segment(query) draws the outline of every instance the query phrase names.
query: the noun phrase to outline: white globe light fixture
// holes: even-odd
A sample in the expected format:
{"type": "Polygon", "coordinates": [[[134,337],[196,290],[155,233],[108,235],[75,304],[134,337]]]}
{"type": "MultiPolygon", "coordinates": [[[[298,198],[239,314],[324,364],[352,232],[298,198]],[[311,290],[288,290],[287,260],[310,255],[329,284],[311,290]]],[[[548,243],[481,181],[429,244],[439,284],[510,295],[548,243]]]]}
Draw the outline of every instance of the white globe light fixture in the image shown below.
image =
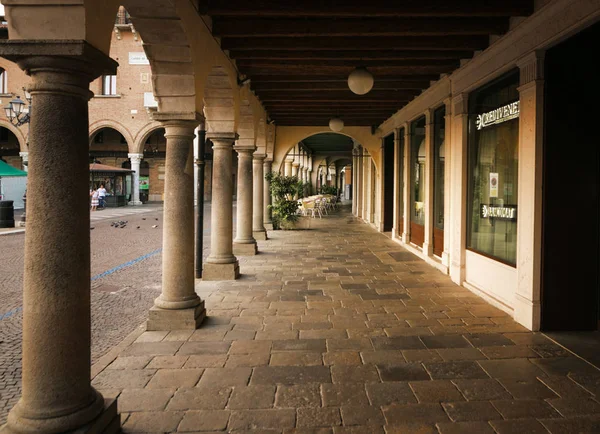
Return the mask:
{"type": "Polygon", "coordinates": [[[329,122],[329,126],[332,131],[337,132],[341,131],[344,127],[344,123],[342,119],[338,118],[332,118],[329,122]]]}
{"type": "Polygon", "coordinates": [[[358,67],[353,71],[352,71],[348,77],[348,86],[352,92],[359,95],[363,95],[367,93],[372,89],[374,82],[374,78],[372,74],[364,67],[358,67]]]}

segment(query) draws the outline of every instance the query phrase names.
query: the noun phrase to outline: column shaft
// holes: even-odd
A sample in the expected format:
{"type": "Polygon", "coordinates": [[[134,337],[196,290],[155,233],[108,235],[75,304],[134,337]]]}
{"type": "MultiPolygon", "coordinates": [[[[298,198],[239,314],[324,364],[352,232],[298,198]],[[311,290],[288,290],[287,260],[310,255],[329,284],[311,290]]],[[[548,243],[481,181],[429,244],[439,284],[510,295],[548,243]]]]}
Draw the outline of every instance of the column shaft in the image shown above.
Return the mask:
{"type": "Polygon", "coordinates": [[[233,225],[232,221],[233,207],[232,147],[237,135],[230,133],[207,133],[207,138],[213,142],[213,179],[211,213],[211,253],[204,264],[203,273],[203,280],[233,280],[239,277],[239,265],[237,259],[233,254],[232,245],[232,235],[233,225]]]}
{"type": "Polygon", "coordinates": [[[272,168],[272,160],[265,160],[263,164],[264,173],[263,173],[263,220],[264,226],[266,230],[273,230],[272,218],[272,214],[269,208],[272,202],[272,196],[270,190],[270,182],[265,179],[264,178],[267,174],[271,172],[272,168]]]}
{"type": "Polygon", "coordinates": [[[252,232],[253,226],[253,158],[252,154],[256,148],[254,146],[250,147],[245,147],[235,146],[234,149],[238,152],[237,203],[237,224],[236,237],[233,242],[233,253],[236,255],[255,255],[257,251],[256,241],[253,236],[252,232]]]}
{"type": "Polygon", "coordinates": [[[255,154],[253,158],[253,220],[252,227],[253,235],[256,240],[267,240],[266,231],[264,225],[264,183],[265,183],[263,171],[264,160],[267,155],[261,154],[259,155],[255,154]]]}
{"type": "Polygon", "coordinates": [[[140,164],[144,154],[127,154],[131,162],[131,170],[133,171],[132,192],[132,197],[130,203],[132,205],[140,205],[142,204],[140,200],[139,182],[140,164]]]}
{"type": "Polygon", "coordinates": [[[293,160],[285,160],[284,169],[284,176],[292,176],[292,164],[293,160]]]}

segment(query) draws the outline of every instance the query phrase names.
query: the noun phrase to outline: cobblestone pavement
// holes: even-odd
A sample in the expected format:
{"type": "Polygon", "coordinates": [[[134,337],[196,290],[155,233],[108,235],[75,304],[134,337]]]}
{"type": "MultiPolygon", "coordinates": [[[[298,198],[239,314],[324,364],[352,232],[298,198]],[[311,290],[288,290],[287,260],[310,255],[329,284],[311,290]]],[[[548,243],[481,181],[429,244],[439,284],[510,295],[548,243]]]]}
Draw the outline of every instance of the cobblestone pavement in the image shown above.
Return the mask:
{"type": "MultiPolygon", "coordinates": [[[[147,318],[148,309],[152,306],[154,298],[160,294],[162,227],[162,206],[152,205],[147,207],[108,209],[95,213],[91,234],[92,257],[91,264],[92,286],[92,362],[96,360],[117,344],[147,318]],[[110,225],[117,220],[128,220],[126,227],[116,228],[110,225]]],[[[20,395],[21,365],[22,316],[21,309],[22,299],[23,253],[24,234],[0,235],[0,425],[5,422],[7,413],[17,401],[20,395]]],[[[208,252],[208,243],[210,207],[205,208],[205,256],[208,252]]]]}
{"type": "Polygon", "coordinates": [[[346,209],[312,222],[310,230],[269,232],[271,240],[259,242],[260,255],[240,259],[242,278],[234,282],[197,282],[197,291],[206,301],[209,317],[197,331],[145,332],[96,371],[92,384],[109,397],[117,396],[124,433],[226,431],[278,433],[543,433],[600,432],[600,371],[541,334],[529,332],[506,315],[412,255],[391,240],[352,217],[346,209]]]}

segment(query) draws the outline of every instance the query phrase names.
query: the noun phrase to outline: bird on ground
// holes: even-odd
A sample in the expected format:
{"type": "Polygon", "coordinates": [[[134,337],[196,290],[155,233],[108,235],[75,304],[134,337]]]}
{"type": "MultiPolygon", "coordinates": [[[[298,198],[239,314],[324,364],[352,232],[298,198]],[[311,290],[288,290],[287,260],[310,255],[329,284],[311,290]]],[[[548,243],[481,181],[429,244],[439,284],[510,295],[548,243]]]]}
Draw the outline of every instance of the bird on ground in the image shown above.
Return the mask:
{"type": "Polygon", "coordinates": [[[152,228],[157,228],[158,226],[157,225],[153,225],[152,228]]]}

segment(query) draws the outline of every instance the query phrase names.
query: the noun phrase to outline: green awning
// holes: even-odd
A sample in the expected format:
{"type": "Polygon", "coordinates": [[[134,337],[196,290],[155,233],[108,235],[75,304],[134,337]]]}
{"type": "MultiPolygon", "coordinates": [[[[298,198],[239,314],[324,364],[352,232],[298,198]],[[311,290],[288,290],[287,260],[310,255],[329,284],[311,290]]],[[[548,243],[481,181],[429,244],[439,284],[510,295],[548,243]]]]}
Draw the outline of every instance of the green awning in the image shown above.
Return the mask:
{"type": "Polygon", "coordinates": [[[1,160],[0,161],[0,177],[12,177],[27,176],[27,172],[17,169],[1,160]]]}

